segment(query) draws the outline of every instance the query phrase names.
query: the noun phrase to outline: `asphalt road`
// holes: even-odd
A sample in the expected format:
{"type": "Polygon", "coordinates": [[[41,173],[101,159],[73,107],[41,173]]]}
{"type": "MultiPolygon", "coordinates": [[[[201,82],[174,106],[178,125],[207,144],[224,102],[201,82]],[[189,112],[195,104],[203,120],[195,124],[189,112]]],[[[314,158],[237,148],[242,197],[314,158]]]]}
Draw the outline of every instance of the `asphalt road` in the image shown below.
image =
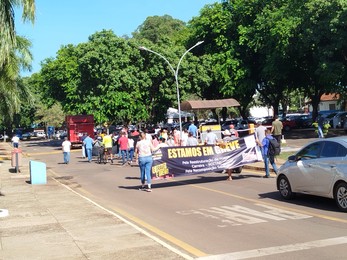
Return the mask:
{"type": "Polygon", "coordinates": [[[225,259],[244,259],[248,258],[267,259],[305,259],[345,259],[345,250],[347,243],[347,214],[338,211],[333,200],[303,195],[292,201],[283,201],[275,187],[275,178],[263,179],[263,172],[247,171],[235,176],[233,181],[226,181],[226,174],[210,173],[171,179],[153,181],[153,193],[139,191],[139,169],[137,165],[121,167],[119,163],[101,165],[81,159],[81,150],[74,150],[71,155],[72,159],[69,165],[62,164],[63,156],[60,150],[60,142],[32,141],[22,142],[22,150],[33,159],[46,162],[48,171],[54,174],[58,180],[110,210],[119,214],[182,251],[196,258],[225,259]]]}

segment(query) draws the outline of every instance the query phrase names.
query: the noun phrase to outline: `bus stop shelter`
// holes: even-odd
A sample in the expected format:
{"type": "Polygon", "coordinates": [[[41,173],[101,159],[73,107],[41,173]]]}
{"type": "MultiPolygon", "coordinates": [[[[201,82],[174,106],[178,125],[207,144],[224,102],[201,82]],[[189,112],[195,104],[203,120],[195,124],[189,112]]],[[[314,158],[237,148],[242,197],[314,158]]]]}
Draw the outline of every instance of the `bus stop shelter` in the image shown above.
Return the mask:
{"type": "Polygon", "coordinates": [[[195,100],[185,101],[180,104],[181,106],[181,110],[185,110],[186,111],[190,110],[209,109],[227,107],[233,107],[240,106],[239,102],[234,99],[230,98],[228,99],[208,100],[195,100]]]}
{"type": "MultiPolygon", "coordinates": [[[[234,99],[230,98],[228,99],[208,100],[195,100],[185,101],[180,104],[181,108],[181,110],[189,111],[193,110],[208,109],[220,108],[225,107],[235,107],[240,106],[239,102],[234,99]]],[[[219,138],[221,138],[221,131],[219,123],[218,125],[219,127],[218,131],[217,129],[213,130],[212,131],[216,133],[219,138]]],[[[203,139],[205,134],[203,130],[201,133],[201,138],[203,139]]],[[[213,129],[213,127],[210,128],[213,129]]]]}

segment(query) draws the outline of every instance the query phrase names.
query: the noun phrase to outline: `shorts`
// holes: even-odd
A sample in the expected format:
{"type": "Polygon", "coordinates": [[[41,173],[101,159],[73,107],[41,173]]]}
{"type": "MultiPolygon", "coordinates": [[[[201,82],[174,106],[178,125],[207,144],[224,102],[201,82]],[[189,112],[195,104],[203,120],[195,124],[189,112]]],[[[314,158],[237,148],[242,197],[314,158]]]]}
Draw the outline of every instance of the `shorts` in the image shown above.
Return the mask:
{"type": "Polygon", "coordinates": [[[107,147],[106,149],[105,147],[105,151],[107,154],[111,154],[112,152],[112,147],[107,147]]]}

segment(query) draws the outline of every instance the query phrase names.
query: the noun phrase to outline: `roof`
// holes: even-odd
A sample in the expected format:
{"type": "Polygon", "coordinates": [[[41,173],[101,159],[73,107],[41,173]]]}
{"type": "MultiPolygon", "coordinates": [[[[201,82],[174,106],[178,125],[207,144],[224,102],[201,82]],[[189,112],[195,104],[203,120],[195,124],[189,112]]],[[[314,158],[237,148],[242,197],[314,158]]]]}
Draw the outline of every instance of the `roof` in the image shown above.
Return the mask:
{"type": "Polygon", "coordinates": [[[340,96],[339,94],[335,93],[331,94],[323,94],[321,97],[320,101],[328,101],[339,100],[340,96]]]}
{"type": "Polygon", "coordinates": [[[231,99],[210,100],[197,100],[185,101],[181,103],[181,110],[186,110],[205,109],[217,108],[226,107],[231,107],[240,106],[239,102],[234,99],[230,98],[231,99]]]}

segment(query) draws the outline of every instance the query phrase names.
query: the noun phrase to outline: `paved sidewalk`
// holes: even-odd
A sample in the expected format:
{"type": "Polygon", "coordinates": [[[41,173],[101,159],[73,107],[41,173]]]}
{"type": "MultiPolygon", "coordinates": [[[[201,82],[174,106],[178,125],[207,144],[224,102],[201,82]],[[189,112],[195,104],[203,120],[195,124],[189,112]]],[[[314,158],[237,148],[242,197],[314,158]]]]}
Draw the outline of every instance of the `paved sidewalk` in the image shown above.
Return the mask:
{"type": "Polygon", "coordinates": [[[47,185],[30,185],[29,159],[24,157],[23,164],[27,166],[20,167],[21,173],[14,173],[9,157],[11,148],[9,144],[0,143],[0,195],[0,259],[182,259],[191,257],[173,252],[167,244],[161,244],[152,237],[148,236],[130,223],[111,212],[104,209],[59,183],[47,171],[47,185]]]}

